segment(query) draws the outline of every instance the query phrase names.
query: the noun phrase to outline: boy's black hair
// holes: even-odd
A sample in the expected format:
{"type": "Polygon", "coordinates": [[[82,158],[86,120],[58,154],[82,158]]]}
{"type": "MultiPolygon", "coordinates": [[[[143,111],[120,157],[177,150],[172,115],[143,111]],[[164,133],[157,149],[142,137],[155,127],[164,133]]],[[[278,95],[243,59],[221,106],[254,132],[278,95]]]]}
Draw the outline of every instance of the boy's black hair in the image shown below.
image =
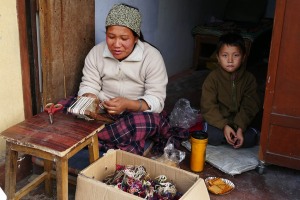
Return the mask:
{"type": "Polygon", "coordinates": [[[219,42],[218,42],[216,50],[217,54],[218,55],[221,48],[224,44],[232,46],[234,46],[238,47],[241,51],[244,56],[246,53],[245,41],[244,41],[243,37],[239,34],[235,32],[230,32],[225,34],[224,34],[219,38],[219,42]]]}

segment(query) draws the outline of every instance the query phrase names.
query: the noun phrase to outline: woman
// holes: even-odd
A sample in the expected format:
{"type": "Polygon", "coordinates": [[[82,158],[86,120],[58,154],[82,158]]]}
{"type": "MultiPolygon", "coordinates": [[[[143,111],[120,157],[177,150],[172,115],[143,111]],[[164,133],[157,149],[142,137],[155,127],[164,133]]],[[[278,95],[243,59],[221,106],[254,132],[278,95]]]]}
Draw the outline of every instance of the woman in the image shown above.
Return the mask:
{"type": "Polygon", "coordinates": [[[106,19],[106,40],[93,48],[86,57],[82,80],[78,94],[78,96],[86,96],[100,99],[101,104],[109,114],[113,115],[118,120],[111,124],[107,124],[104,129],[99,132],[98,136],[102,147],[106,150],[109,148],[117,148],[138,154],[143,154],[146,139],[150,138],[155,141],[162,141],[170,136],[169,129],[169,124],[165,118],[160,114],[164,107],[164,103],[166,96],[166,86],[168,81],[168,77],[163,59],[159,51],[155,48],[142,40],[141,29],[141,15],[137,9],[124,4],[115,4],[109,12],[106,19]]]}

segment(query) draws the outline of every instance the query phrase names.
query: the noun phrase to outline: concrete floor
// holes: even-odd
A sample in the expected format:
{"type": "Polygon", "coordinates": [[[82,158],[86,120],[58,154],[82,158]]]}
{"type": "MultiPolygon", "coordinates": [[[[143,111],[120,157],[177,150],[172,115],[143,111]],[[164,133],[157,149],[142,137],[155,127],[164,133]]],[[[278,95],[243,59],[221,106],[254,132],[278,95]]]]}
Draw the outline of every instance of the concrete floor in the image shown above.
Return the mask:
{"type": "MultiPolygon", "coordinates": [[[[217,195],[209,193],[211,200],[284,200],[295,200],[300,199],[300,171],[283,167],[272,165],[265,166],[265,169],[262,174],[255,170],[248,171],[238,175],[232,176],[224,173],[208,163],[206,163],[203,171],[197,174],[204,179],[211,176],[225,178],[231,181],[235,184],[235,189],[227,195],[217,195]]],[[[25,200],[55,200],[56,189],[54,180],[53,189],[54,197],[47,197],[44,193],[44,189],[43,184],[22,199],[25,200]]],[[[180,168],[185,170],[190,171],[189,165],[190,157],[190,153],[186,150],[186,157],[180,164],[180,168]]],[[[75,194],[76,186],[69,184],[69,199],[71,200],[75,199],[75,194]]],[[[26,184],[33,177],[31,176],[18,183],[18,188],[26,184]]]]}
{"type": "MultiPolygon", "coordinates": [[[[269,165],[265,167],[263,174],[258,173],[255,169],[238,175],[232,176],[224,173],[207,163],[206,164],[203,172],[198,173],[200,177],[204,179],[211,176],[220,177],[228,179],[235,184],[235,189],[230,193],[222,196],[218,195],[210,194],[211,200],[253,200],[293,200],[300,199],[300,190],[299,186],[300,182],[300,171],[273,165],[269,165]]],[[[189,153],[187,157],[181,165],[182,169],[189,170],[189,153]]]]}

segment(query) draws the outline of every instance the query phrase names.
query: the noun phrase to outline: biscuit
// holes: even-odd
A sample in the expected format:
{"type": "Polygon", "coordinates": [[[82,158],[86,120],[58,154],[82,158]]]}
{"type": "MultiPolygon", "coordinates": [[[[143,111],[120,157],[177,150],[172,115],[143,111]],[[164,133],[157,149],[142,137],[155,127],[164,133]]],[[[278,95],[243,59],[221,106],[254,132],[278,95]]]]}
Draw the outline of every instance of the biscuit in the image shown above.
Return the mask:
{"type": "Polygon", "coordinates": [[[216,185],[211,185],[213,186],[209,186],[208,188],[212,193],[217,194],[221,194],[222,193],[222,189],[220,188],[216,185]]]}
{"type": "Polygon", "coordinates": [[[221,178],[214,178],[207,181],[208,186],[208,190],[213,193],[216,194],[223,194],[228,192],[234,188],[224,182],[221,178]]]}
{"type": "Polygon", "coordinates": [[[213,178],[215,179],[211,179],[209,182],[209,184],[214,185],[218,185],[227,184],[220,178],[213,178]]]}

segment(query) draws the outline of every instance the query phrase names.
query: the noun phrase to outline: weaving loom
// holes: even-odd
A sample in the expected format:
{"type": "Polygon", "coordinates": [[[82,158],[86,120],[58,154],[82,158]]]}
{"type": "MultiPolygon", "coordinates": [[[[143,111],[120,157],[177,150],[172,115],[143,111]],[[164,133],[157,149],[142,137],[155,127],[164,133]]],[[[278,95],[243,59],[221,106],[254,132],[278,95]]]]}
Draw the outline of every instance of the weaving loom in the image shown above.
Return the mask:
{"type": "Polygon", "coordinates": [[[68,112],[80,118],[84,118],[86,120],[97,120],[102,121],[108,123],[112,123],[114,120],[112,116],[105,111],[104,107],[100,106],[100,100],[98,99],[87,97],[80,96],[82,97],[78,97],[76,101],[68,108],[68,112]]]}

